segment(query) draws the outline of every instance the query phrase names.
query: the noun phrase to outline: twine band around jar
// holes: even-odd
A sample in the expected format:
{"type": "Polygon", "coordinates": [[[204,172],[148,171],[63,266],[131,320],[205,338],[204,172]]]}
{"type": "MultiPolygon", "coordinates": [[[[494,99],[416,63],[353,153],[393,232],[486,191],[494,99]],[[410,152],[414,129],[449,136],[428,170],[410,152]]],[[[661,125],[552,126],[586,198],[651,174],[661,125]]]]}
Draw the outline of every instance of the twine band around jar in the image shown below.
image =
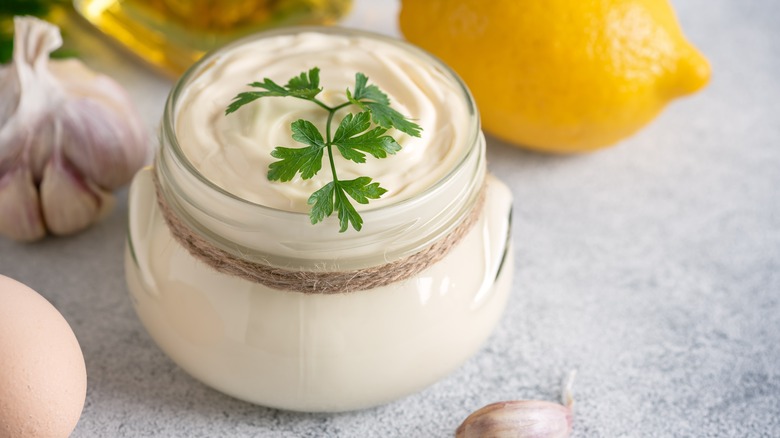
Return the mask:
{"type": "Polygon", "coordinates": [[[462,239],[474,225],[481,214],[485,200],[487,183],[483,183],[473,206],[461,223],[446,235],[420,251],[397,260],[380,265],[361,269],[345,271],[313,271],[291,270],[246,260],[229,252],[217,247],[182,221],[169,204],[161,188],[156,171],[152,171],[158,205],[165,221],[174,239],[180,244],[194,257],[219,272],[264,285],[274,289],[312,294],[330,294],[347,293],[376,288],[411,278],[444,258],[462,239]]]}

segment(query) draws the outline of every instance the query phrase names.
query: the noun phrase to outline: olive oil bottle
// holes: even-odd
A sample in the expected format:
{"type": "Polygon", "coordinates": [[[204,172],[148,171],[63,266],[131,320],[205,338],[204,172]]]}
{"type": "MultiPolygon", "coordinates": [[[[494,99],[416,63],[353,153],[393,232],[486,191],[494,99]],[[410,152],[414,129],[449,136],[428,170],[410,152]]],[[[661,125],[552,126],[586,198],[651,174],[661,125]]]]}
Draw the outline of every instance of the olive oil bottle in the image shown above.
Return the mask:
{"type": "Polygon", "coordinates": [[[104,33],[114,38],[145,60],[173,75],[180,74],[207,51],[243,35],[269,28],[291,25],[316,24],[331,24],[348,12],[351,6],[351,0],[74,0],[74,7],[81,15],[104,33]]]}

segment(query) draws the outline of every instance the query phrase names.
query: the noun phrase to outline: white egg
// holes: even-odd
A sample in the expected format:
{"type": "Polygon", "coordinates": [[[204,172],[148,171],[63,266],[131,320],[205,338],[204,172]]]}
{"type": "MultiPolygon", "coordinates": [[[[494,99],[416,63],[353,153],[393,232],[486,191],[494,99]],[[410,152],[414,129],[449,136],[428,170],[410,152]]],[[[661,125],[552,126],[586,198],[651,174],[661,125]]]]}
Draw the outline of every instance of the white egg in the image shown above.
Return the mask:
{"type": "Polygon", "coordinates": [[[43,297],[25,285],[0,274],[0,437],[9,438],[68,437],[75,427],[83,409],[86,393],[86,371],[83,354],[72,330],[61,314],[43,297]]]}

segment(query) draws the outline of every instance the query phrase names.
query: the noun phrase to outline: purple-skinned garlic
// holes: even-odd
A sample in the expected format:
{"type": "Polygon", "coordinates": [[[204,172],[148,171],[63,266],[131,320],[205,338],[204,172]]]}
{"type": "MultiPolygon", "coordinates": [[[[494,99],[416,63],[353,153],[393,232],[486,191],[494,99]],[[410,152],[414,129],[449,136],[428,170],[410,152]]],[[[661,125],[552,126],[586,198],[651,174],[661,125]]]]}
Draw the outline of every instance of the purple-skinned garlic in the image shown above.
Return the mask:
{"type": "Polygon", "coordinates": [[[573,399],[571,393],[571,387],[575,374],[574,370],[569,375],[563,386],[562,397],[563,404],[536,400],[520,400],[499,402],[490,404],[474,412],[466,418],[456,431],[456,438],[568,438],[572,432],[573,418],[573,399]]]}
{"type": "Polygon", "coordinates": [[[38,240],[48,233],[59,235],[76,233],[95,223],[113,207],[112,191],[127,183],[149,158],[149,137],[143,122],[125,90],[109,77],[94,72],[77,60],[49,60],[49,54],[63,43],[57,26],[31,17],[15,17],[14,53],[10,64],[0,67],[0,234],[22,241],[38,240]]]}

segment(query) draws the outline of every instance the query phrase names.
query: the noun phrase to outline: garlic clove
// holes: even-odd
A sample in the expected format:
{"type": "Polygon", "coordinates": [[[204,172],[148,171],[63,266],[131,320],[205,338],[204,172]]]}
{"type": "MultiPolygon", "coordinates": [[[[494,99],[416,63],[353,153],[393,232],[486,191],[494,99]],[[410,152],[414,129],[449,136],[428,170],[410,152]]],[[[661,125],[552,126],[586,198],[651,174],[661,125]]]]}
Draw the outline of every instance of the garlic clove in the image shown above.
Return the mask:
{"type": "Polygon", "coordinates": [[[12,135],[4,136],[4,131],[0,127],[0,178],[8,170],[18,166],[21,161],[24,149],[24,140],[17,135],[11,136],[12,135]]]}
{"type": "Polygon", "coordinates": [[[71,98],[63,104],[59,117],[62,127],[60,137],[62,152],[87,178],[103,188],[111,190],[126,184],[147,159],[147,149],[143,126],[128,113],[126,117],[122,118],[106,104],[100,100],[83,98],[71,98]]]}
{"type": "Polygon", "coordinates": [[[44,169],[46,165],[51,158],[55,142],[59,135],[60,126],[59,122],[54,119],[51,114],[47,114],[41,118],[37,124],[29,124],[34,133],[28,135],[27,140],[27,159],[32,172],[34,181],[41,181],[44,169]]]}
{"type": "Polygon", "coordinates": [[[564,438],[569,436],[572,430],[572,410],[557,403],[542,401],[524,401],[509,401],[490,404],[472,413],[461,425],[456,432],[456,438],[564,438]]]}
{"type": "Polygon", "coordinates": [[[20,166],[9,170],[0,176],[0,234],[19,241],[33,241],[42,238],[46,232],[42,218],[36,189],[33,182],[31,172],[25,167],[20,166]]]}
{"type": "Polygon", "coordinates": [[[5,171],[16,166],[21,160],[26,144],[25,133],[16,128],[13,118],[13,113],[16,103],[12,102],[12,98],[8,98],[4,93],[8,84],[4,82],[7,75],[3,74],[10,71],[7,69],[0,69],[0,177],[3,177],[5,171]],[[8,110],[9,114],[3,114],[8,110]]]}
{"type": "Polygon", "coordinates": [[[507,401],[490,404],[474,412],[466,418],[456,431],[456,438],[566,438],[571,435],[573,424],[573,400],[571,389],[577,370],[570,372],[563,383],[561,396],[563,405],[546,401],[530,400],[507,401]]]}
{"type": "Polygon", "coordinates": [[[148,160],[149,150],[146,129],[127,92],[116,82],[107,76],[96,73],[77,60],[64,60],[50,63],[50,69],[56,77],[69,78],[60,83],[67,96],[62,112],[65,133],[71,135],[62,139],[63,152],[90,180],[107,189],[114,189],[128,182],[135,172],[148,160]]]}
{"type": "Polygon", "coordinates": [[[18,99],[13,99],[12,96],[18,96],[18,83],[13,76],[14,72],[8,67],[0,67],[0,96],[4,96],[0,101],[0,130],[2,130],[4,125],[5,125],[14,113],[18,104],[18,99]]]}
{"type": "Polygon", "coordinates": [[[56,235],[65,235],[75,233],[86,228],[98,220],[103,206],[105,194],[95,191],[74,168],[55,154],[44,169],[43,176],[40,186],[40,198],[43,215],[48,231],[56,235]]]}
{"type": "Polygon", "coordinates": [[[110,192],[103,190],[90,181],[86,181],[90,190],[94,193],[100,198],[99,207],[98,213],[94,221],[97,222],[105,218],[114,208],[116,204],[116,199],[114,195],[110,192]]]}

